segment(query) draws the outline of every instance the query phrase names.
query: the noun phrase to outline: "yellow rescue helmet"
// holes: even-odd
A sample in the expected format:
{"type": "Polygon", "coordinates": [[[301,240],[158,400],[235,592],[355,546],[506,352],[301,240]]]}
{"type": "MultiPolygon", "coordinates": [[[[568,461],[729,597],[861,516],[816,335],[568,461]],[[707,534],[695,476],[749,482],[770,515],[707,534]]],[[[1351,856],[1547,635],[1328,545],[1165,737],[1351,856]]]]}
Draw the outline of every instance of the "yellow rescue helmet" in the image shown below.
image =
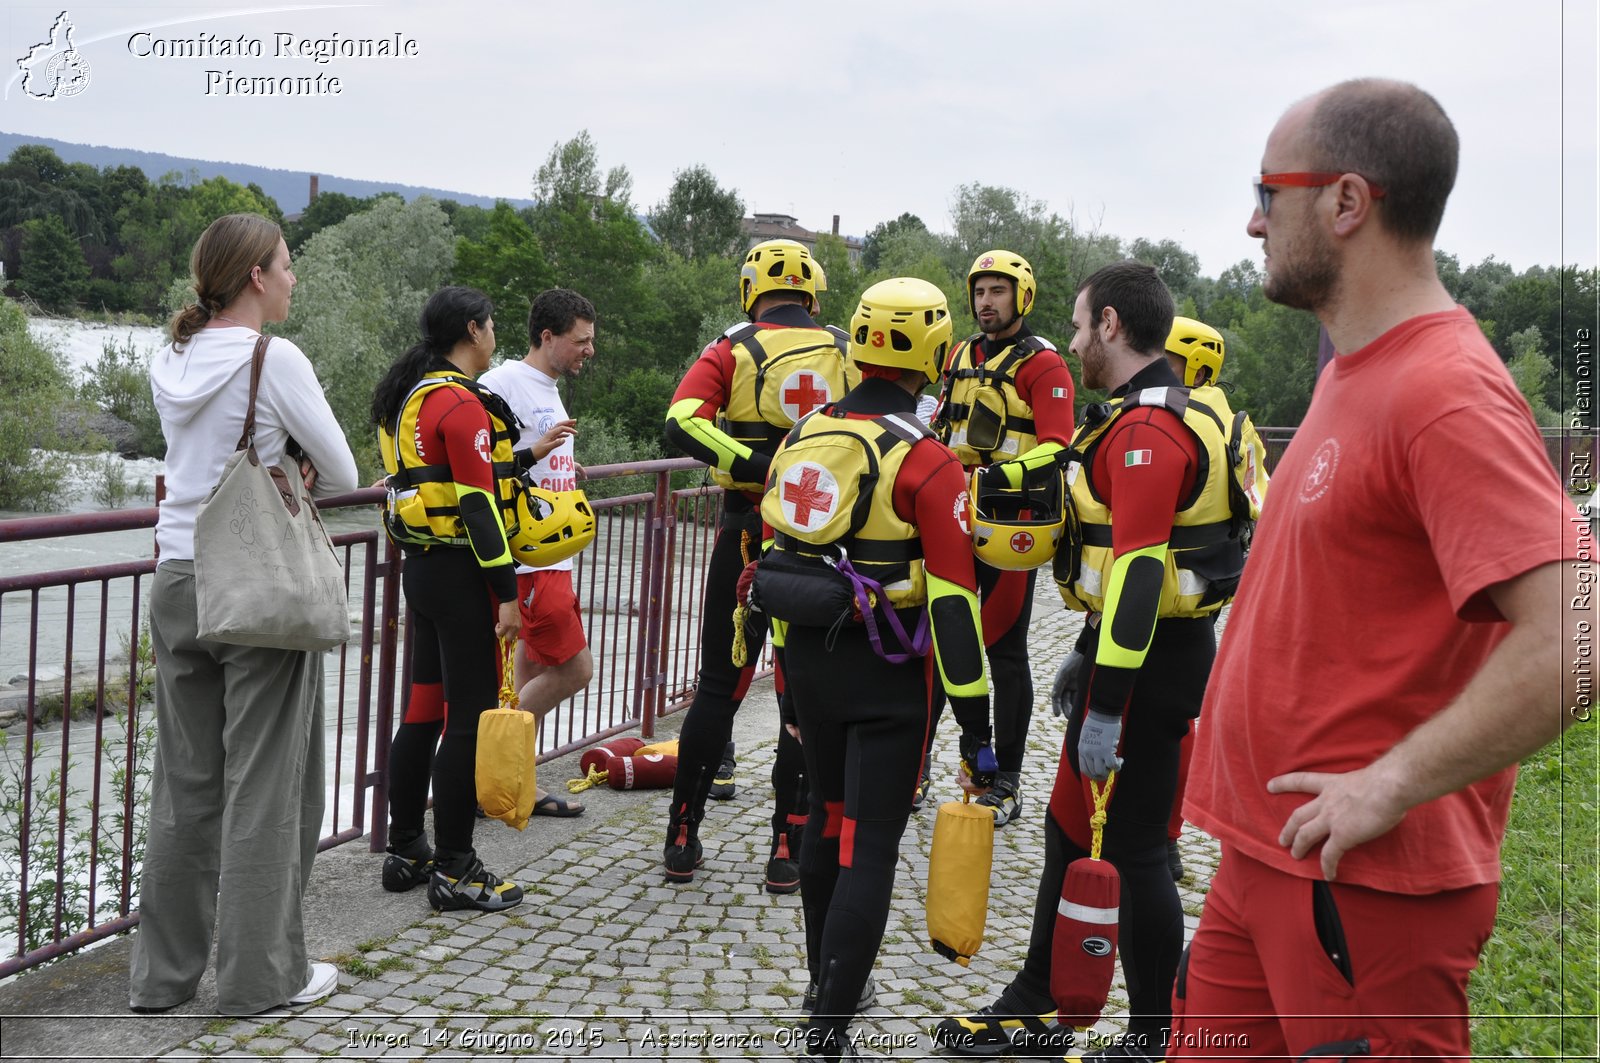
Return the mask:
{"type": "Polygon", "coordinates": [[[1015,300],[1015,312],[1019,317],[1026,316],[1033,307],[1037,291],[1036,281],[1031,266],[1025,258],[1013,252],[996,249],[983,252],[977,256],[967,274],[967,285],[971,312],[976,318],[977,310],[973,294],[974,284],[979,275],[993,274],[1007,277],[1013,281],[1015,300]]]}
{"type": "Polygon", "coordinates": [[[977,558],[997,570],[1029,571],[1052,561],[1064,532],[1066,491],[1064,477],[1059,465],[1045,470],[1026,474],[1025,488],[1017,489],[1008,487],[981,489],[983,468],[973,469],[968,491],[969,519],[977,558]]]}
{"type": "Polygon", "coordinates": [[[814,307],[818,289],[817,278],[819,274],[817,264],[805,246],[794,240],[776,239],[756,244],[747,254],[740,275],[740,295],[742,308],[749,313],[758,295],[771,291],[799,291],[809,296],[814,307]]]}
{"type": "Polygon", "coordinates": [[[1225,355],[1225,343],[1221,333],[1207,324],[1191,318],[1179,316],[1174,318],[1173,325],[1165,346],[1166,351],[1185,359],[1184,384],[1190,387],[1196,386],[1199,369],[1210,369],[1206,383],[1215,384],[1219,378],[1225,355]]]}
{"type": "Polygon", "coordinates": [[[518,562],[531,567],[545,567],[570,558],[588,546],[596,536],[596,518],[583,490],[559,492],[533,486],[524,480],[518,487],[515,498],[516,529],[507,536],[511,550],[518,562]]]}
{"type": "Polygon", "coordinates": [[[857,363],[896,367],[921,372],[930,380],[938,380],[952,336],[953,327],[944,293],[933,283],[917,278],[900,277],[878,282],[864,291],[851,323],[849,357],[857,363]]]}

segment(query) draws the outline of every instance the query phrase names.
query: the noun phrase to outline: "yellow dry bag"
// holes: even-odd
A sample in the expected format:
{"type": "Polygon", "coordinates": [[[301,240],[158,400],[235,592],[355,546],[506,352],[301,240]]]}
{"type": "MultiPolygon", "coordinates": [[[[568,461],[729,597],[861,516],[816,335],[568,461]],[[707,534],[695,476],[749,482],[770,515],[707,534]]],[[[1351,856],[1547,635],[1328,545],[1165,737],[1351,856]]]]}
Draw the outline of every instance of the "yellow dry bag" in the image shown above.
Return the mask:
{"type": "Polygon", "coordinates": [[[928,930],[933,950],[965,967],[981,945],[985,928],[995,829],[993,811],[966,801],[943,802],[938,811],[929,861],[926,912],[928,930]]]}
{"type": "Polygon", "coordinates": [[[483,712],[479,718],[475,771],[478,803],[488,817],[498,819],[518,830],[524,829],[532,813],[536,791],[537,722],[532,714],[519,709],[513,678],[512,655],[517,640],[505,640],[499,707],[483,712]]]}

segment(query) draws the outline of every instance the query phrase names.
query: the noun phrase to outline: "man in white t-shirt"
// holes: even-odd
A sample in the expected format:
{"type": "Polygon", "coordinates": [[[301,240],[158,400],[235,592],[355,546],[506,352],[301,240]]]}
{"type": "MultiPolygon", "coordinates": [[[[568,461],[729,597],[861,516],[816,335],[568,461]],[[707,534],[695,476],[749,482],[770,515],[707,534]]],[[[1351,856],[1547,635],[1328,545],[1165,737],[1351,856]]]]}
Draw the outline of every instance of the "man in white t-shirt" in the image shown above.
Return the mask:
{"type": "MultiPolygon", "coordinates": [[[[568,417],[556,385],[562,377],[579,375],[585,362],[594,355],[595,311],[590,301],[573,290],[556,288],[542,292],[532,300],[529,317],[530,348],[522,360],[508,360],[479,377],[479,382],[504,398],[521,423],[524,432],[515,448],[532,452],[531,479],[535,486],[561,492],[576,490],[578,470],[574,457],[575,421],[568,417]]],[[[520,706],[541,720],[556,705],[583,689],[592,678],[593,664],[578,607],[572,576],[572,558],[538,569],[518,565],[522,653],[516,654],[514,678],[520,692],[520,706]]],[[[576,816],[584,806],[540,790],[533,810],[535,815],[576,816]]]]}

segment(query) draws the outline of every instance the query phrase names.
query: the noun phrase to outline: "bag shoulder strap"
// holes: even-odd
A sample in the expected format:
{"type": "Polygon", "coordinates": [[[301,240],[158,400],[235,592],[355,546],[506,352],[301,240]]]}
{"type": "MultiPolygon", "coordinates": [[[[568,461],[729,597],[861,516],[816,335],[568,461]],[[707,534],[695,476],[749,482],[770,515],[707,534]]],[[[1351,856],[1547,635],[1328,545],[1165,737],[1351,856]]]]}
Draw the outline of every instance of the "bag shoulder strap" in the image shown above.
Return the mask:
{"type": "Polygon", "coordinates": [[[258,338],[253,351],[247,410],[243,429],[235,451],[253,448],[256,423],[257,397],[265,356],[270,340],[269,336],[262,334],[258,338]]]}

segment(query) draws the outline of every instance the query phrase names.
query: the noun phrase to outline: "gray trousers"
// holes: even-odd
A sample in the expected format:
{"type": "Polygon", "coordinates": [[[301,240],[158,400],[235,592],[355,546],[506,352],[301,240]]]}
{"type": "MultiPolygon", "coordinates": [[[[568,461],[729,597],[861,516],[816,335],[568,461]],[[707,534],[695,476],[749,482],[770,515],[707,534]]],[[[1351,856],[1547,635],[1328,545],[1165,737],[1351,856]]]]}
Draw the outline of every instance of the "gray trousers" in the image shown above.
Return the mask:
{"type": "Polygon", "coordinates": [[[310,876],[325,807],[322,654],[230,645],[198,639],[193,562],[171,561],[158,566],[151,592],[151,626],[156,665],[157,736],[148,835],[140,892],[141,921],[132,952],[130,1004],[141,1007],[169,1007],[191,999],[205,970],[216,931],[218,1012],[230,1015],[253,1014],[283,1004],[311,978],[302,925],[302,897],[310,876]]]}

